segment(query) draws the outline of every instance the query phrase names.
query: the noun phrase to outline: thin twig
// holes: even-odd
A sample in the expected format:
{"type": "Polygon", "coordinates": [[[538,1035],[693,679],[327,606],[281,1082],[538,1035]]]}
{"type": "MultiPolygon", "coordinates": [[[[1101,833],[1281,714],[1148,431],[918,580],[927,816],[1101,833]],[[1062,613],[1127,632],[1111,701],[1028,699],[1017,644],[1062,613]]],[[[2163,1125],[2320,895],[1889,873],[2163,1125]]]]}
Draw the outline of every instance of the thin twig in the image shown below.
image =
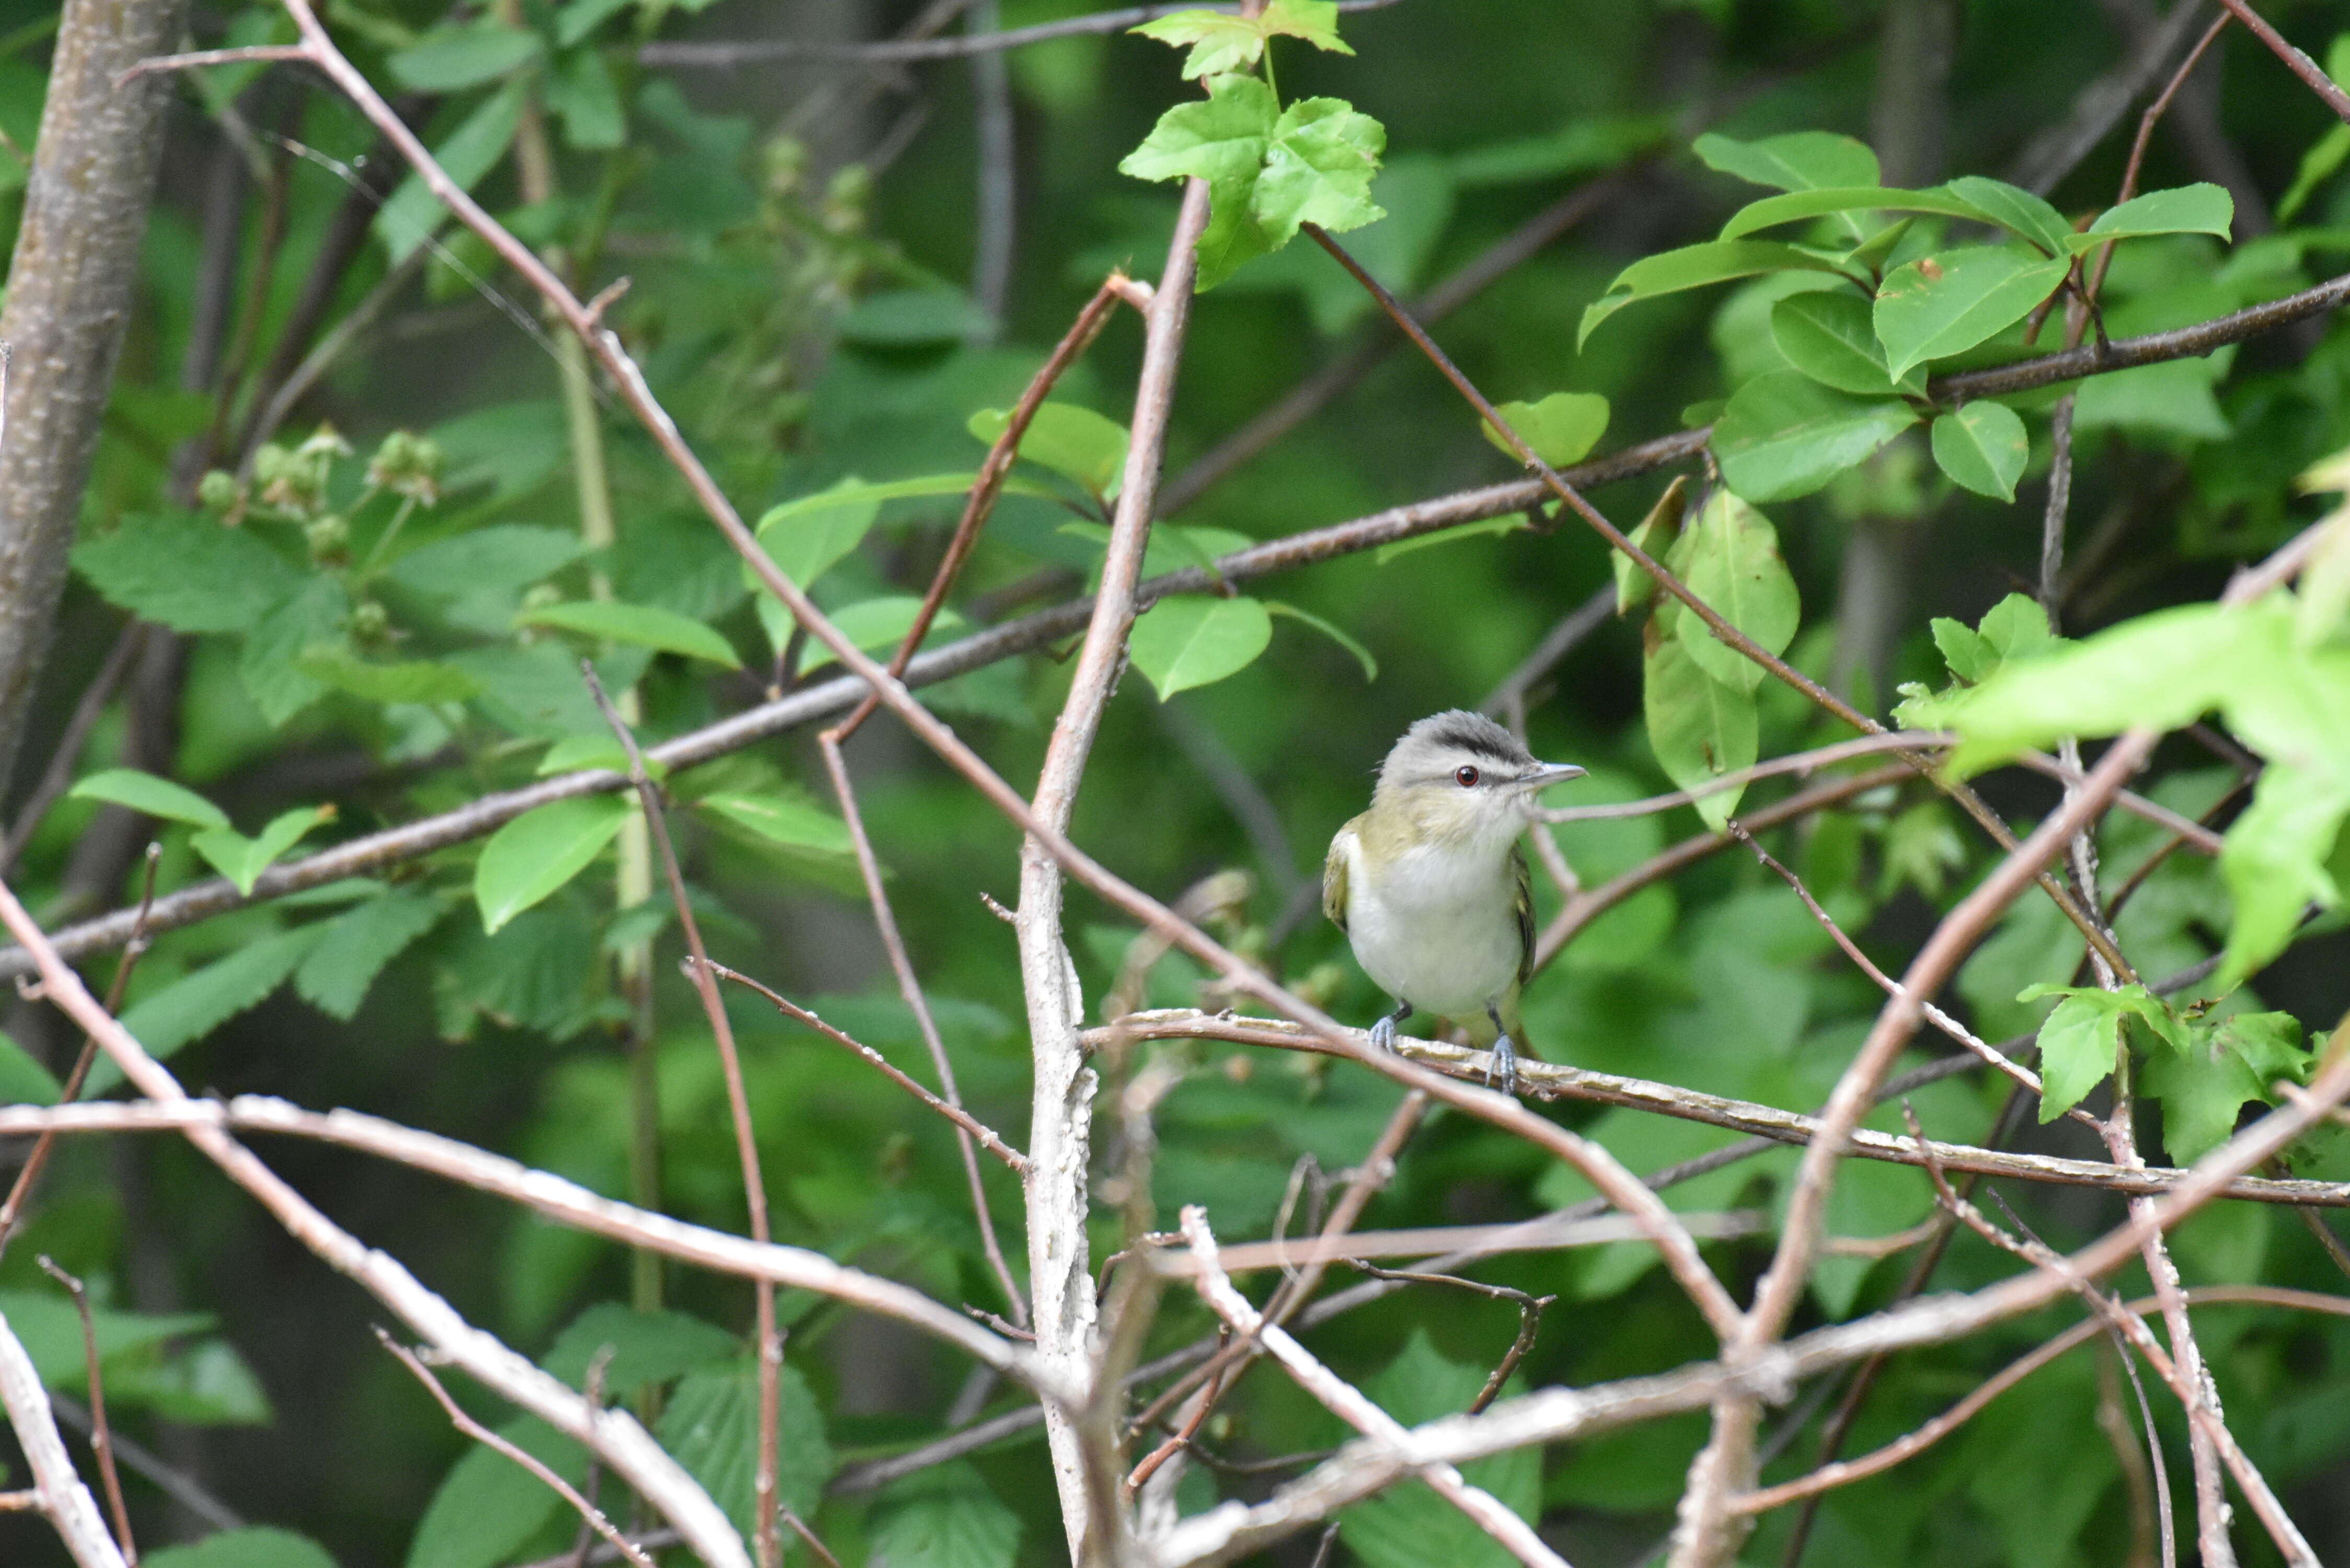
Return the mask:
{"type": "Polygon", "coordinates": [[[33,1504],[48,1518],[78,1568],[129,1568],[93,1498],[75,1470],[57,1428],[38,1372],[5,1315],[0,1314],[0,1404],[34,1478],[33,1504]]]}
{"type": "Polygon", "coordinates": [[[2218,0],[2341,119],[2350,123],[2350,93],[2346,93],[2307,55],[2289,43],[2248,4],[2248,0],[2218,0]]]}
{"type": "MultiPolygon", "coordinates": [[[[726,1086],[752,1239],[762,1243],[771,1241],[766,1198],[748,1097],[735,1042],[667,826],[664,804],[649,774],[632,729],[612,704],[590,660],[581,660],[581,672],[592,699],[628,756],[629,775],[657,849],[671,899],[690,951],[692,979],[715,1039],[726,1086]]],[[[759,1444],[754,1479],[756,1545],[763,1568],[779,1563],[780,1370],[769,1350],[776,1335],[773,1282],[762,1280],[754,1282],[754,1343],[758,1348],[759,1444]]]]}
{"type": "Polygon", "coordinates": [[[1014,1172],[1025,1171],[1026,1157],[1004,1142],[997,1133],[959,1106],[950,1104],[894,1066],[879,1052],[852,1038],[812,1012],[802,1007],[753,978],[713,960],[709,966],[720,980],[740,984],[762,996],[783,1013],[857,1054],[913,1096],[956,1125],[1014,1172]]]}
{"type": "Polygon", "coordinates": [[[507,1438],[479,1423],[461,1408],[417,1352],[399,1342],[380,1325],[374,1329],[380,1343],[421,1381],[459,1431],[513,1461],[556,1492],[579,1513],[585,1521],[638,1568],[656,1568],[651,1558],[619,1532],[598,1507],[543,1461],[507,1438]]]}
{"type": "Polygon", "coordinates": [[[91,1419],[91,1443],[113,1521],[116,1539],[126,1563],[135,1568],[139,1560],[118,1472],[105,1404],[101,1369],[93,1316],[83,1281],[60,1267],[44,1253],[36,1258],[39,1267],[68,1292],[73,1302],[81,1331],[91,1419]]]}
{"type": "Polygon", "coordinates": [[[1515,1338],[1477,1397],[1466,1407],[1466,1414],[1476,1415],[1489,1407],[1534,1344],[1544,1309],[1556,1302],[1556,1295],[1535,1296],[1516,1288],[1468,1280],[1446,1273],[1398,1271],[1367,1266],[1363,1271],[1374,1278],[1461,1289],[1515,1304],[1520,1311],[1520,1325],[1515,1338]]]}
{"type": "Polygon", "coordinates": [[[80,753],[141,645],[147,629],[144,623],[134,618],[126,624],[94,677],[83,691],[57,743],[48,764],[0,845],[0,876],[9,872],[50,808],[71,784],[80,753]]]}

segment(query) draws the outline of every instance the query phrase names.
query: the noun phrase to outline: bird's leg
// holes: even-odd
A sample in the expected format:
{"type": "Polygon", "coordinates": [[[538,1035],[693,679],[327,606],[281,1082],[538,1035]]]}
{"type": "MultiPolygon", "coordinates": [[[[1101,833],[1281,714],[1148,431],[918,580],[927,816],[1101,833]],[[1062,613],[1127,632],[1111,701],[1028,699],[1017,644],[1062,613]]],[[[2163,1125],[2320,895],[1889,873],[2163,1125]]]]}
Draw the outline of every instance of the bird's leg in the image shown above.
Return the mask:
{"type": "Polygon", "coordinates": [[[1416,1010],[1408,1000],[1399,998],[1393,1011],[1378,1018],[1369,1031],[1371,1044],[1374,1049],[1392,1054],[1395,1050],[1398,1026],[1416,1010]]]}
{"type": "Polygon", "coordinates": [[[1491,1052],[1490,1064],[1486,1077],[1488,1086],[1497,1088],[1505,1094],[1514,1096],[1517,1091],[1516,1053],[1513,1044],[1494,1004],[1489,1002],[1486,1011],[1497,1032],[1491,1052]]]}

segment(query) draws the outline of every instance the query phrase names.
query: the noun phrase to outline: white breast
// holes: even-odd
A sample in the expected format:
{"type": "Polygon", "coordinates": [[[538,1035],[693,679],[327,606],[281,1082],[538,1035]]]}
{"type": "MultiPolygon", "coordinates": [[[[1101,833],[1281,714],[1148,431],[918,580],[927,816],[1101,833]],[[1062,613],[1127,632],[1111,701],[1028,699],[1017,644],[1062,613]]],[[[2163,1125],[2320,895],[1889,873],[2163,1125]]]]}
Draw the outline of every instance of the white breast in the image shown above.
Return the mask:
{"type": "Polygon", "coordinates": [[[1346,836],[1348,878],[1347,930],[1355,954],[1367,973],[1387,992],[1430,1012],[1463,1020],[1475,1020],[1514,980],[1521,953],[1506,845],[1493,856],[1428,849],[1407,851],[1375,876],[1367,868],[1358,838],[1346,836]]]}

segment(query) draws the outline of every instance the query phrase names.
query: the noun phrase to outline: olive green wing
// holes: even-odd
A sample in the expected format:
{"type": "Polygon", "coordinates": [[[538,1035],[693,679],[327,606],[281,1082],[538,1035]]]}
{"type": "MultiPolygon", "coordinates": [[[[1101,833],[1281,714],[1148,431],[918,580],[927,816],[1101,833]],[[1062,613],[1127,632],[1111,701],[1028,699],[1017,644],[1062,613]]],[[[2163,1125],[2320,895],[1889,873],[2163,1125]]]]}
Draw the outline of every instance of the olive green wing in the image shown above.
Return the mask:
{"type": "Polygon", "coordinates": [[[1348,865],[1355,835],[1350,823],[1335,836],[1326,857],[1323,877],[1323,909],[1327,919],[1344,933],[1347,932],[1348,885],[1348,865]]]}
{"type": "Polygon", "coordinates": [[[1529,980],[1534,969],[1536,946],[1536,931],[1530,870],[1523,843],[1513,844],[1510,853],[1510,867],[1513,881],[1513,913],[1520,940],[1521,953],[1517,974],[1521,988],[1529,980]]]}

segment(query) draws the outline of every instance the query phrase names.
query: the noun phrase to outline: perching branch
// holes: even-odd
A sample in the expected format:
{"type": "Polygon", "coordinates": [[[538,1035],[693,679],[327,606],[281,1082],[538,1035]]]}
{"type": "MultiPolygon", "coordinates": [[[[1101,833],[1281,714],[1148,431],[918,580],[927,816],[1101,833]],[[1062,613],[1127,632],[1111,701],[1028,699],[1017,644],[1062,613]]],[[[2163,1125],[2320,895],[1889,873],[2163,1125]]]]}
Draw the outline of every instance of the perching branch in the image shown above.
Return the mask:
{"type": "Polygon", "coordinates": [[[0,1405],[32,1471],[35,1483],[31,1503],[48,1518],[78,1568],[127,1568],[124,1558],[106,1527],[94,1498],[74,1469],[57,1428],[38,1373],[4,1314],[0,1314],[0,1405]]]}

